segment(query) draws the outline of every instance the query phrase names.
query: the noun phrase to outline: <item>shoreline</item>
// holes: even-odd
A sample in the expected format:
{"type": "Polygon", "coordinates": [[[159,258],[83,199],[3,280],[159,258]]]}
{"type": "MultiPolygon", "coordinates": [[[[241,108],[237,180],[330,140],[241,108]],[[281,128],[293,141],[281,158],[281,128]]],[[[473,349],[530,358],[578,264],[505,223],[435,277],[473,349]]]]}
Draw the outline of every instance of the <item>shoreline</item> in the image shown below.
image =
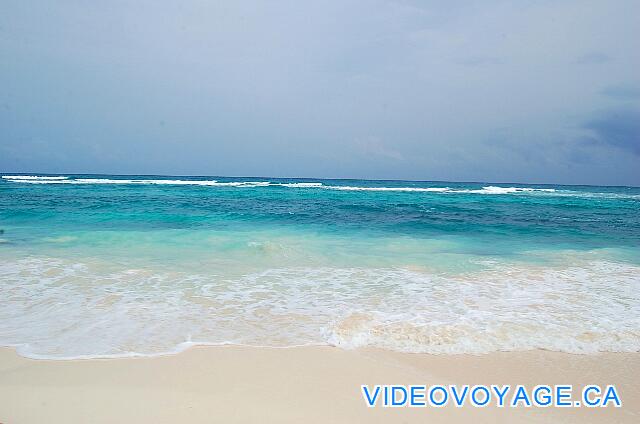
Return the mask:
{"type": "Polygon", "coordinates": [[[372,348],[349,350],[326,346],[276,348],[237,346],[207,346],[197,345],[179,353],[152,357],[141,357],[61,360],[31,359],[19,356],[14,348],[0,347],[0,423],[134,422],[138,423],[213,422],[393,422],[466,422],[473,419],[479,422],[636,422],[640,416],[640,383],[635,376],[640,375],[640,353],[605,353],[581,355],[547,351],[501,352],[479,355],[436,355],[396,352],[372,348]],[[493,405],[483,408],[447,406],[443,408],[367,408],[361,393],[361,384],[419,384],[430,385],[521,384],[532,387],[538,384],[572,384],[576,393],[586,384],[616,385],[622,404],[622,408],[498,408],[493,405]]]}
{"type": "Polygon", "coordinates": [[[427,352],[400,351],[377,346],[349,347],[343,347],[326,343],[314,343],[294,345],[260,345],[229,343],[183,342],[176,346],[175,350],[150,353],[129,352],[121,354],[101,355],[82,355],[74,357],[48,357],[44,355],[26,355],[19,352],[20,345],[0,345],[0,355],[5,351],[11,351],[19,358],[31,361],[62,362],[91,361],[113,361],[155,359],[180,355],[195,349],[234,349],[263,350],[332,349],[348,352],[386,352],[391,355],[406,356],[445,357],[479,357],[497,355],[506,355],[529,354],[535,352],[552,355],[563,355],[579,357],[599,357],[613,355],[640,355],[640,351],[609,351],[581,352],[559,351],[542,348],[519,350],[499,350],[488,352],[433,353],[427,352]]]}

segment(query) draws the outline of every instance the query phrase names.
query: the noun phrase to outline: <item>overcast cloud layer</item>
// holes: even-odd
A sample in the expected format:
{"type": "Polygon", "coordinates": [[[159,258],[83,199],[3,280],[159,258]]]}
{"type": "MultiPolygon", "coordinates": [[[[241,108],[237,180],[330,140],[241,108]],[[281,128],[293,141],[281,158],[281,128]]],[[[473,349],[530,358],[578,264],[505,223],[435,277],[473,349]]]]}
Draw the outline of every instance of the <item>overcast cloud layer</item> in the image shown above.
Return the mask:
{"type": "Polygon", "coordinates": [[[636,1],[355,1],[348,0],[300,1],[112,1],[104,2],[3,0],[0,15],[0,172],[104,173],[329,177],[640,185],[640,2],[636,1]]]}

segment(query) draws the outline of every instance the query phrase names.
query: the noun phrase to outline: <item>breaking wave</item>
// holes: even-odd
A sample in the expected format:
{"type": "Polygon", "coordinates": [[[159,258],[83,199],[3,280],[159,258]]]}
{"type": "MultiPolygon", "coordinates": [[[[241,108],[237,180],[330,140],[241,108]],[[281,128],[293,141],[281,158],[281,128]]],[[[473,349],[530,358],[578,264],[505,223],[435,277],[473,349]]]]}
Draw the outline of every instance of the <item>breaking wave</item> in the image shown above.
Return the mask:
{"type": "Polygon", "coordinates": [[[367,186],[327,185],[321,182],[300,182],[288,183],[265,181],[241,181],[221,182],[217,180],[191,180],[169,179],[122,179],[100,178],[71,178],[64,176],[2,176],[2,178],[18,183],[43,184],[112,184],[135,185],[186,185],[220,187],[279,187],[311,189],[312,188],[347,191],[378,191],[403,192],[463,193],[498,194],[540,192],[555,192],[555,189],[518,187],[507,187],[487,186],[480,189],[454,189],[447,187],[391,187],[367,186]]]}
{"type": "Polygon", "coordinates": [[[296,189],[316,189],[359,192],[422,193],[449,195],[456,194],[503,195],[551,195],[565,197],[626,199],[640,199],[640,194],[632,194],[621,192],[602,191],[595,187],[591,190],[575,190],[567,188],[552,188],[486,185],[480,188],[452,187],[388,186],[366,185],[360,186],[332,184],[317,181],[301,182],[257,181],[232,181],[181,179],[139,179],[117,178],[78,178],[66,176],[53,176],[5,175],[1,178],[12,183],[38,184],[77,185],[95,184],[100,185],[149,185],[172,186],[198,186],[218,188],[269,188],[280,187],[296,189]]]}
{"type": "Polygon", "coordinates": [[[1,177],[4,179],[18,181],[26,182],[41,181],[54,181],[65,180],[69,177],[63,176],[41,176],[19,175],[6,175],[1,177]]]}

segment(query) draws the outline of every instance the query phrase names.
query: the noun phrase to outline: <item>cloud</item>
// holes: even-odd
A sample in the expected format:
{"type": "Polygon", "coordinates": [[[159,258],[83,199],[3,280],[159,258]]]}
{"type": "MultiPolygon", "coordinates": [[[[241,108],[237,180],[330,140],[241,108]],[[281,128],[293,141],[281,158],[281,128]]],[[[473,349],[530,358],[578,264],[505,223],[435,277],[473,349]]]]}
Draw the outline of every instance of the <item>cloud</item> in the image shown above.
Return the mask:
{"type": "Polygon", "coordinates": [[[605,87],[604,89],[600,91],[600,94],[613,98],[621,100],[632,100],[640,98],[640,87],[636,85],[628,84],[620,84],[618,85],[613,85],[605,87]]]}
{"type": "Polygon", "coordinates": [[[499,65],[504,63],[504,60],[498,57],[488,56],[475,56],[471,57],[465,58],[454,61],[458,64],[465,66],[473,66],[494,65],[499,65]]]}
{"type": "Polygon", "coordinates": [[[610,110],[601,112],[596,116],[584,123],[583,128],[590,131],[595,139],[602,143],[620,148],[631,152],[640,156],[640,110],[636,109],[620,109],[618,110],[610,110]]]}
{"type": "Polygon", "coordinates": [[[547,2],[384,0],[373,3],[362,0],[328,0],[323,2],[205,1],[128,0],[95,4],[41,0],[37,9],[23,1],[8,1],[1,14],[0,69],[0,169],[20,172],[74,170],[111,173],[355,177],[416,179],[529,181],[640,184],[636,155],[612,145],[630,145],[611,135],[616,127],[603,116],[590,113],[617,106],[640,107],[636,88],[619,83],[640,83],[635,75],[640,65],[637,47],[639,1],[628,0],[624,7],[607,2],[547,2]],[[484,145],[482,139],[504,140],[505,148],[484,145]],[[583,136],[595,140],[587,147],[571,141],[583,136]],[[494,128],[508,128],[501,135],[494,128]]]}
{"type": "Polygon", "coordinates": [[[365,155],[400,161],[405,159],[401,153],[394,149],[387,146],[377,137],[366,137],[365,139],[356,139],[356,145],[365,155]]]}
{"type": "Polygon", "coordinates": [[[612,61],[612,58],[608,55],[602,52],[589,52],[577,58],[574,63],[582,65],[594,65],[603,64],[612,61]]]}

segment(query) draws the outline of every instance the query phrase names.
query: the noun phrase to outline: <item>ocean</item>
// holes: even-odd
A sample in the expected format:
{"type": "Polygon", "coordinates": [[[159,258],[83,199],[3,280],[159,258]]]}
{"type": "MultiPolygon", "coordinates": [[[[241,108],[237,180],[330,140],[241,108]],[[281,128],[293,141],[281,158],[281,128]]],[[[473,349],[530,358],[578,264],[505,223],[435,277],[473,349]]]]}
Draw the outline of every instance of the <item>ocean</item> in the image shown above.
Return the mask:
{"type": "Polygon", "coordinates": [[[58,359],[158,355],[177,352],[195,344],[287,347],[305,345],[330,345],[348,349],[369,346],[406,352],[451,354],[540,349],[585,354],[600,352],[636,352],[640,350],[640,188],[439,182],[152,176],[78,175],[3,175],[0,186],[0,345],[14,347],[26,357],[58,359]]]}

